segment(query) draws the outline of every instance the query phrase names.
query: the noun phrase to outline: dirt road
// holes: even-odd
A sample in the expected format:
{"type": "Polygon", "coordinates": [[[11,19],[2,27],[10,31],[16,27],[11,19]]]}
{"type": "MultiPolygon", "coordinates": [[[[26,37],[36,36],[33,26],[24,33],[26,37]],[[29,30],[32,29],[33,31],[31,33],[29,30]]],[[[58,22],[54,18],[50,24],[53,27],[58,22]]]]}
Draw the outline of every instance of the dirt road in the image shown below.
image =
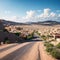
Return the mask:
{"type": "Polygon", "coordinates": [[[41,37],[37,37],[39,36],[35,34],[34,38],[28,42],[22,43],[17,43],[9,44],[1,46],[0,47],[0,60],[49,60],[47,59],[52,60],[57,60],[50,55],[46,53],[48,52],[46,52],[45,49],[43,42],[40,38],[41,37]]]}
{"type": "Polygon", "coordinates": [[[0,49],[1,50],[0,55],[0,60],[40,60],[40,55],[39,51],[40,53],[39,48],[39,42],[25,42],[27,43],[18,44],[14,44],[13,46],[13,43],[10,47],[10,45],[4,48],[0,49]]]}

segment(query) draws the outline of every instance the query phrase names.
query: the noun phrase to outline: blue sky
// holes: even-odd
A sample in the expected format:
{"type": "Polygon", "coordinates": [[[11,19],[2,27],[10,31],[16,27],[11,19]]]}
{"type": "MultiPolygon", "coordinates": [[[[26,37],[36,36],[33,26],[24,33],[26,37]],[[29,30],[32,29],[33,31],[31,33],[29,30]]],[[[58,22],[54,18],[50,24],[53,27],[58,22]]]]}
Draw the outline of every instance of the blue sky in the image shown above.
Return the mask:
{"type": "Polygon", "coordinates": [[[51,18],[51,20],[58,20],[59,22],[60,16],[60,0],[0,0],[0,18],[12,21],[20,22],[24,22],[33,21],[33,20],[36,21],[40,21],[47,20],[51,18]],[[55,16],[57,18],[54,19],[55,16]],[[52,16],[53,14],[53,17],[52,16]],[[42,19],[43,18],[45,19],[42,19]]]}

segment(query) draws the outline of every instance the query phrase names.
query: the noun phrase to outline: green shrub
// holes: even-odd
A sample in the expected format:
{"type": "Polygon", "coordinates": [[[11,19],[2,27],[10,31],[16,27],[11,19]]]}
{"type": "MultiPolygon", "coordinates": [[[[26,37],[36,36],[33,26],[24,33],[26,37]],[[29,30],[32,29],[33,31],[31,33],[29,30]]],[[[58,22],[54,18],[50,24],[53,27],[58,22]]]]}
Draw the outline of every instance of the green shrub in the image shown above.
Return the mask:
{"type": "Polygon", "coordinates": [[[46,46],[46,51],[50,53],[54,58],[59,59],[60,59],[60,53],[59,49],[56,48],[56,47],[60,48],[60,42],[55,48],[54,46],[54,45],[48,42],[46,42],[45,41],[44,46],[46,46]]]}
{"type": "Polygon", "coordinates": [[[5,41],[6,45],[7,44],[11,42],[8,40],[5,41]]]}
{"type": "Polygon", "coordinates": [[[51,52],[53,49],[53,47],[47,47],[46,50],[47,52],[51,52]]]}
{"type": "Polygon", "coordinates": [[[49,42],[44,42],[44,46],[46,46],[48,43],[49,42]]]}
{"type": "Polygon", "coordinates": [[[48,42],[46,42],[45,41],[44,46],[46,46],[46,50],[47,52],[51,52],[53,50],[54,46],[54,45],[48,42]]]}
{"type": "Polygon", "coordinates": [[[54,45],[48,42],[47,41],[44,45],[44,46],[49,47],[54,47],[54,45]]]}
{"type": "Polygon", "coordinates": [[[37,30],[36,32],[40,37],[41,34],[41,32],[40,34],[37,30]]]}
{"type": "Polygon", "coordinates": [[[9,39],[8,38],[7,36],[4,40],[5,45],[6,44],[10,43],[9,39]]]}
{"type": "Polygon", "coordinates": [[[44,40],[46,40],[48,38],[44,35],[43,35],[40,37],[44,40]]]}
{"type": "Polygon", "coordinates": [[[15,35],[19,36],[21,33],[20,32],[16,32],[15,35]]]}
{"type": "Polygon", "coordinates": [[[51,55],[57,59],[60,59],[60,51],[56,50],[58,49],[54,49],[51,51],[51,55]]]}
{"type": "Polygon", "coordinates": [[[28,34],[27,39],[32,39],[33,37],[32,33],[31,35],[29,35],[28,34]]]}
{"type": "Polygon", "coordinates": [[[27,36],[27,39],[32,39],[34,35],[34,32],[33,32],[27,36]]]}
{"type": "Polygon", "coordinates": [[[56,47],[60,49],[60,44],[59,42],[56,46],[56,47]]]}

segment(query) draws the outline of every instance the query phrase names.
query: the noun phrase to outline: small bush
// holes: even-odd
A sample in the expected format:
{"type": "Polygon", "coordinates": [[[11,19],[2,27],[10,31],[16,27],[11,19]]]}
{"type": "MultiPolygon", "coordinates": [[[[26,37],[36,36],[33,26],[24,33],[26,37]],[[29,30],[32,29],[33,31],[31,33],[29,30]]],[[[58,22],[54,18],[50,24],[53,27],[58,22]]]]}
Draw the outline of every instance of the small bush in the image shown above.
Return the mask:
{"type": "Polygon", "coordinates": [[[51,52],[53,49],[53,47],[47,47],[46,50],[47,52],[51,52]]]}
{"type": "Polygon", "coordinates": [[[9,39],[8,38],[7,36],[4,40],[5,45],[6,44],[10,43],[9,39]]]}
{"type": "Polygon", "coordinates": [[[27,40],[30,39],[32,39],[34,36],[34,32],[32,32],[32,33],[27,35],[27,40]]]}
{"type": "Polygon", "coordinates": [[[46,46],[48,43],[49,42],[44,42],[44,46],[46,46]]]}
{"type": "Polygon", "coordinates": [[[48,38],[44,35],[43,35],[40,37],[44,40],[46,40],[48,38]]]}
{"type": "Polygon", "coordinates": [[[32,39],[33,37],[33,32],[31,35],[30,33],[27,37],[27,39],[32,39]]]}
{"type": "Polygon", "coordinates": [[[46,50],[47,52],[51,52],[53,50],[54,46],[54,45],[48,42],[45,42],[44,46],[46,46],[46,50]]]}
{"type": "Polygon", "coordinates": [[[21,33],[20,32],[16,32],[15,35],[19,36],[21,33]]]}
{"type": "Polygon", "coordinates": [[[5,43],[8,44],[11,42],[8,40],[6,40],[5,43]]]}
{"type": "Polygon", "coordinates": [[[60,44],[59,42],[56,46],[56,47],[60,49],[60,44]]]}
{"type": "Polygon", "coordinates": [[[46,42],[44,45],[44,46],[49,47],[54,47],[54,45],[49,43],[50,42],[46,42]]]}
{"type": "Polygon", "coordinates": [[[56,47],[55,48],[54,45],[48,42],[45,42],[44,46],[46,46],[46,51],[49,52],[54,58],[56,58],[56,59],[60,59],[60,52],[59,49],[57,49],[57,48],[60,48],[60,43],[56,47]],[[56,47],[58,47],[56,48],[56,47]]]}
{"type": "Polygon", "coordinates": [[[51,55],[57,59],[60,59],[60,52],[56,49],[54,49],[51,51],[51,55]]]}

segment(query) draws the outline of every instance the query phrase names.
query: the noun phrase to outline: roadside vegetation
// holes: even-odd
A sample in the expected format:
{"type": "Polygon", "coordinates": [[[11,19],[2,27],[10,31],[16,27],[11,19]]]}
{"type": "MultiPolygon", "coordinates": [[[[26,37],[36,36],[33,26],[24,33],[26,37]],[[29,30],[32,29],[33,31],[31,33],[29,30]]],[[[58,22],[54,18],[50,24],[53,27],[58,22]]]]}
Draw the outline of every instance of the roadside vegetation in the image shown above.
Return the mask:
{"type": "Polygon", "coordinates": [[[41,36],[42,40],[46,40],[48,38],[44,35],[41,36]]]}
{"type": "Polygon", "coordinates": [[[13,33],[17,36],[20,36],[21,33],[19,32],[13,33]]]}
{"type": "Polygon", "coordinates": [[[55,58],[59,60],[60,60],[60,44],[59,42],[56,46],[50,42],[54,41],[53,42],[57,40],[53,39],[52,40],[53,36],[48,34],[46,35],[42,35],[37,31],[35,32],[41,37],[44,42],[44,44],[46,52],[55,58]],[[49,39],[50,39],[50,40],[49,41],[49,39]]]}
{"type": "Polygon", "coordinates": [[[5,43],[3,44],[9,44],[10,43],[10,39],[9,41],[8,37],[6,37],[3,42],[5,43]]]}
{"type": "MultiPolygon", "coordinates": [[[[17,42],[17,43],[22,43],[22,42],[25,42],[28,41],[33,38],[34,35],[34,32],[29,33],[29,31],[26,32],[23,32],[22,33],[18,31],[14,33],[9,32],[7,29],[3,29],[3,30],[1,30],[0,32],[2,31],[3,34],[6,34],[6,36],[3,37],[3,41],[0,41],[0,46],[1,44],[8,44],[13,42],[14,43],[17,42]],[[12,37],[13,40],[12,41],[10,37],[12,37]],[[11,36],[9,37],[9,36],[11,36]]],[[[19,27],[16,29],[21,30],[22,28],[20,28],[19,27]]]]}
{"type": "Polygon", "coordinates": [[[56,46],[59,50],[60,48],[60,44],[59,42],[56,46]]]}
{"type": "Polygon", "coordinates": [[[58,59],[60,59],[60,43],[55,46],[49,42],[46,42],[45,40],[44,45],[46,47],[46,51],[55,58],[58,59]]]}
{"type": "Polygon", "coordinates": [[[33,38],[34,36],[34,32],[33,32],[27,36],[27,40],[29,40],[33,38]]]}
{"type": "Polygon", "coordinates": [[[36,33],[40,36],[41,35],[37,30],[36,33]]]}

